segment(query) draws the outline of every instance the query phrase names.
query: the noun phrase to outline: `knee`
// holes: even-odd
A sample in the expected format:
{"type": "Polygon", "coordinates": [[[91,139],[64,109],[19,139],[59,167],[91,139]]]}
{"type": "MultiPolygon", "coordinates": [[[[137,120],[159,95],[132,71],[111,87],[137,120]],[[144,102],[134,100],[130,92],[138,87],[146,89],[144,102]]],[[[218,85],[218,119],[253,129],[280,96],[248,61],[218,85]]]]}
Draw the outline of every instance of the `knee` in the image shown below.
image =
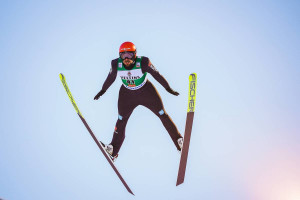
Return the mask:
{"type": "Polygon", "coordinates": [[[118,117],[117,124],[116,122],[116,127],[122,128],[120,127],[126,126],[128,119],[128,117],[125,117],[119,114],[118,117]]]}
{"type": "Polygon", "coordinates": [[[118,114],[118,121],[121,123],[126,123],[128,120],[129,116],[124,116],[120,114],[118,114]]]}
{"type": "Polygon", "coordinates": [[[159,118],[163,119],[164,118],[168,118],[168,114],[166,113],[164,109],[160,109],[162,110],[158,111],[158,114],[159,118]]]}

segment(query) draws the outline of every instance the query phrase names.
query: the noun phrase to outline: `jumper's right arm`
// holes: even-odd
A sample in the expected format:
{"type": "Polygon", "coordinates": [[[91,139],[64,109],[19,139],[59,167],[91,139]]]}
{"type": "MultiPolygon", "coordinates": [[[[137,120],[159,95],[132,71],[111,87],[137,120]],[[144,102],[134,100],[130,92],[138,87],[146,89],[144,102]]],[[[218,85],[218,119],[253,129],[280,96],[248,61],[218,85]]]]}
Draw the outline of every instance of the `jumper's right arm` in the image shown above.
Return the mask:
{"type": "Polygon", "coordinates": [[[103,84],[102,88],[94,98],[94,100],[98,100],[106,91],[112,84],[115,80],[117,75],[117,67],[114,65],[116,65],[114,59],[111,64],[111,68],[109,73],[104,83],[103,84]]]}

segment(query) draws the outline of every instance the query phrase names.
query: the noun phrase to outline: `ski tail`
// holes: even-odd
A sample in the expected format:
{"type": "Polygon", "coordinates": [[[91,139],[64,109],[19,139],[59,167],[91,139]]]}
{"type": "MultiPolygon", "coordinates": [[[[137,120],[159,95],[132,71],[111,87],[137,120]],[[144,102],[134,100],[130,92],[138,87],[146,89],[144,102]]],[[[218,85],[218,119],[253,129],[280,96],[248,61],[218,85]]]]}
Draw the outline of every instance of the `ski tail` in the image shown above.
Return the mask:
{"type": "Polygon", "coordinates": [[[193,122],[195,108],[196,94],[197,77],[196,73],[192,73],[189,77],[189,88],[188,105],[186,122],[184,138],[184,141],[182,149],[179,167],[177,180],[176,187],[184,182],[186,168],[188,156],[191,134],[193,122]]]}
{"type": "Polygon", "coordinates": [[[70,100],[76,111],[79,117],[85,126],[95,142],[101,151],[104,156],[111,166],[123,184],[127,190],[127,191],[133,195],[135,195],[134,194],[129,187],[119,172],[116,167],[113,163],[111,159],[107,154],[92,131],[84,118],[75,102],[75,101],[69,89],[64,76],[62,73],[59,75],[62,83],[68,95],[70,100]]]}

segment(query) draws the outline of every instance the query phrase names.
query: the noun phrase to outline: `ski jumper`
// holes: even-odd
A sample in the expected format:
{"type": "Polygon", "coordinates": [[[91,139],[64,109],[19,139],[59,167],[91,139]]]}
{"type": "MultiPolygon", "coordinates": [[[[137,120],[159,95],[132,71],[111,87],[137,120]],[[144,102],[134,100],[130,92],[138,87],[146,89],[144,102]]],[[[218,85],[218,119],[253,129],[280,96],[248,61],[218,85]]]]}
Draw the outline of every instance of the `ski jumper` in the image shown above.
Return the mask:
{"type": "Polygon", "coordinates": [[[182,137],[174,123],[165,110],[160,96],[156,89],[153,85],[147,78],[148,73],[152,75],[164,88],[169,88],[170,86],[163,76],[158,72],[147,57],[141,57],[137,56],[135,63],[128,67],[124,65],[121,58],[114,59],[111,63],[111,69],[103,85],[102,90],[107,90],[115,80],[117,75],[120,77],[123,83],[119,91],[118,106],[118,120],[117,120],[112,140],[110,144],[113,145],[113,156],[117,155],[125,138],[125,129],[129,118],[135,108],[140,105],[144,106],[151,110],[154,114],[158,116],[169,134],[177,149],[180,150],[177,140],[182,137]]]}

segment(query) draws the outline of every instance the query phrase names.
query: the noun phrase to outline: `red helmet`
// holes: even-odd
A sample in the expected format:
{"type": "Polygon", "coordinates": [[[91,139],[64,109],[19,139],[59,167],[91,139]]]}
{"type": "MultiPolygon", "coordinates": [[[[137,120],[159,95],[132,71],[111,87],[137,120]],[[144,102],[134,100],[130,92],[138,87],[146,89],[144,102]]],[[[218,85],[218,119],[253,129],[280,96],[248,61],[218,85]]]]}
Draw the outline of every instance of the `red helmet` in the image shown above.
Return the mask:
{"type": "Polygon", "coordinates": [[[135,52],[136,50],[136,49],[135,45],[131,42],[126,42],[122,43],[119,49],[119,53],[127,51],[135,52]]]}
{"type": "Polygon", "coordinates": [[[136,49],[135,45],[131,42],[126,42],[122,43],[119,49],[119,54],[122,60],[123,59],[128,58],[134,60],[136,57],[136,49]]]}

